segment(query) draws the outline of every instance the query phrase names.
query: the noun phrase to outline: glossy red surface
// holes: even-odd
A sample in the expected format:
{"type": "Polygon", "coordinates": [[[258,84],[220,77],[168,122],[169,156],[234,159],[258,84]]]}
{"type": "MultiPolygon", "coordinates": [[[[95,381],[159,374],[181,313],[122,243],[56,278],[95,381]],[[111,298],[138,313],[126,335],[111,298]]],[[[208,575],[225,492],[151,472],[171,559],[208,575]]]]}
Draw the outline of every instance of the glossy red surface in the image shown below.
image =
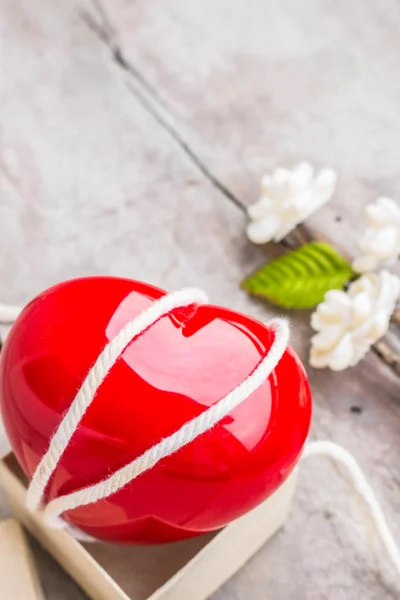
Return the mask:
{"type": "MultiPolygon", "coordinates": [[[[310,392],[303,368],[293,352],[288,349],[276,369],[265,383],[216,427],[156,466],[106,500],[70,511],[64,515],[69,521],[95,537],[111,541],[153,543],[176,540],[219,528],[252,508],[272,493],[289,474],[297,462],[309,429],[311,406],[310,392]]],[[[223,308],[208,305],[178,310],[162,319],[131,343],[105,380],[65,453],[46,491],[48,500],[98,481],[137,456],[229,392],[251,372],[270,346],[274,336],[264,325],[246,316],[223,308]]],[[[106,343],[130,320],[165,292],[146,284],[124,279],[95,277],[69,281],[45,291],[26,307],[12,328],[1,355],[0,368],[0,397],[3,420],[12,446],[25,473],[30,477],[47,447],[51,436],[90,368],[106,343]]]]}

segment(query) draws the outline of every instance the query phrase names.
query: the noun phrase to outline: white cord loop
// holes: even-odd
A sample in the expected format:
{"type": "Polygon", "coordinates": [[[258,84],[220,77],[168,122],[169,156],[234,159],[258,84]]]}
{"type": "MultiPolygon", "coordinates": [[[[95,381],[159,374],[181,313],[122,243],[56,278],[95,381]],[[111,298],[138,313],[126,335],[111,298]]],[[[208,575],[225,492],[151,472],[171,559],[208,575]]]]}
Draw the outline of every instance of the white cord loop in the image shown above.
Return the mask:
{"type": "Polygon", "coordinates": [[[34,474],[28,489],[27,500],[28,508],[32,511],[43,509],[46,522],[53,527],[61,527],[66,526],[60,516],[63,512],[98,501],[115,493],[141,474],[154,466],[162,459],[169,456],[192,441],[215,425],[246,399],[259,387],[264,383],[280,360],[288,344],[289,328],[285,319],[274,319],[267,324],[275,332],[274,340],[268,353],[243,382],[221,399],[199,415],[186,423],[178,430],[102,481],[50,501],[44,509],[41,505],[45,489],[62,456],[86,411],[94,399],[98,389],[117,360],[130,342],[161,318],[175,308],[208,302],[202,291],[195,289],[186,289],[167,295],[154,302],[150,307],[129,323],[108,343],[89,372],[85,380],[51,440],[47,451],[41,460],[34,474]]]}
{"type": "Polygon", "coordinates": [[[382,544],[400,580],[400,551],[391,532],[381,507],[373,491],[361,469],[353,455],[343,447],[330,441],[313,441],[306,444],[302,459],[317,455],[329,456],[341,464],[345,466],[351,478],[351,482],[364,503],[373,522],[382,544]]]}

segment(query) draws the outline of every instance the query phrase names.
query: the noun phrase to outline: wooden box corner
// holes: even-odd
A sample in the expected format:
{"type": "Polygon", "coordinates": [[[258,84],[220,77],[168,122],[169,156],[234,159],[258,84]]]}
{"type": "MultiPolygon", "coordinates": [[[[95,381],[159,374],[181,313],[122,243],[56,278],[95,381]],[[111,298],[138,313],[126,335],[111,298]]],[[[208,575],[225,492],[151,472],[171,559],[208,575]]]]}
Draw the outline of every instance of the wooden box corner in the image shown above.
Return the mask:
{"type": "Polygon", "coordinates": [[[236,572],[284,523],[288,514],[296,483],[296,473],[292,474],[280,488],[269,498],[256,508],[218,532],[163,546],[145,547],[127,546],[99,543],[81,543],[64,531],[50,529],[44,523],[40,514],[31,514],[26,507],[26,480],[14,456],[11,452],[0,460],[0,479],[5,488],[15,515],[39,542],[60,564],[92,600],[189,600],[205,600],[236,572]]]}

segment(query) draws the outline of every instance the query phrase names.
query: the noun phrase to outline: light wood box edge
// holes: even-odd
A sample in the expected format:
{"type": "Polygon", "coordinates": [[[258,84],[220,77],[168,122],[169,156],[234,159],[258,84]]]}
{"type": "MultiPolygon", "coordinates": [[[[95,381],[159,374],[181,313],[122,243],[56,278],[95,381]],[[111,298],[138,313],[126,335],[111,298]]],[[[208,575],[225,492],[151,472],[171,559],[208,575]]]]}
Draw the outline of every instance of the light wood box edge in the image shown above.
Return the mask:
{"type": "MultiPolygon", "coordinates": [[[[293,473],[273,495],[256,508],[218,532],[203,548],[165,583],[146,599],[148,600],[205,600],[235,573],[284,523],[288,515],[296,483],[296,473],[293,473]]],[[[26,487],[9,465],[12,454],[8,454],[0,459],[0,479],[8,495],[11,505],[16,516],[40,543],[70,575],[92,600],[131,600],[114,579],[97,562],[83,545],[64,531],[50,529],[44,523],[40,514],[31,514],[26,507],[26,487]]]]}
{"type": "Polygon", "coordinates": [[[2,599],[9,600],[45,600],[33,556],[24,532],[20,523],[16,520],[10,518],[0,523],[0,594],[2,599]]]}

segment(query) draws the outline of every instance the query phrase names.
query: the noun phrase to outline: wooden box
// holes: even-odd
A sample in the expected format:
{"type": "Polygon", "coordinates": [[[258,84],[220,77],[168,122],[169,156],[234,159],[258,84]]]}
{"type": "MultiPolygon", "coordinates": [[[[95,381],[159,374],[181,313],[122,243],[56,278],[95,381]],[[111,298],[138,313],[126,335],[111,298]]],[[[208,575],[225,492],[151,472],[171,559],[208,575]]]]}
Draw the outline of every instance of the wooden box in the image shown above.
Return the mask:
{"type": "Polygon", "coordinates": [[[296,474],[292,475],[273,495],[255,509],[218,532],[177,543],[151,547],[120,546],[111,544],[97,543],[82,544],[65,532],[48,528],[44,523],[40,515],[28,512],[25,503],[27,482],[12,453],[0,460],[0,479],[7,492],[16,516],[92,599],[99,600],[205,600],[227,580],[281,527],[287,518],[295,486],[296,474]]]}
{"type": "Polygon", "coordinates": [[[2,600],[45,600],[42,591],[32,555],[25,535],[19,523],[14,518],[0,523],[0,592],[2,600]]]}

